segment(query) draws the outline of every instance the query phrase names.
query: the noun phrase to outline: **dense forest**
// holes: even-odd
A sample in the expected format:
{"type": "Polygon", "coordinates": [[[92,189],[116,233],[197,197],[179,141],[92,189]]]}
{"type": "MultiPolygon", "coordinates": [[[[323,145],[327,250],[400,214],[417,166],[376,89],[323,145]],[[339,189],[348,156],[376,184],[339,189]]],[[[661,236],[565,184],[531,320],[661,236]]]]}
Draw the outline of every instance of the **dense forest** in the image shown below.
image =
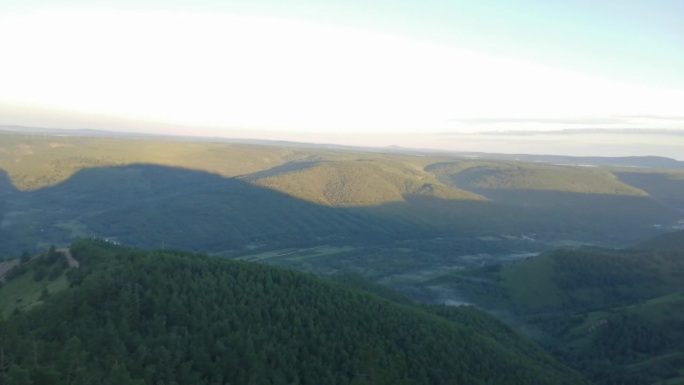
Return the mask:
{"type": "Polygon", "coordinates": [[[429,281],[426,285],[443,285],[461,293],[466,300],[497,312],[505,312],[513,322],[527,330],[555,356],[599,384],[646,384],[667,381],[684,381],[684,306],[684,250],[680,246],[684,237],[684,232],[676,232],[647,241],[629,249],[613,250],[591,247],[555,250],[517,263],[507,265],[495,264],[461,271],[429,281]]]}
{"type": "Polygon", "coordinates": [[[0,296],[25,274],[37,283],[36,272],[44,264],[49,276],[52,269],[65,276],[69,287],[43,295],[31,309],[16,309],[0,325],[0,383],[8,384],[396,384],[584,384],[577,374],[557,363],[537,346],[487,314],[472,308],[424,308],[394,302],[363,290],[358,279],[343,277],[335,283],[301,273],[252,263],[230,261],[173,251],[144,251],[113,245],[104,241],[81,241],[70,248],[81,267],[64,270],[53,249],[44,257],[25,261],[0,290],[0,296]]]}

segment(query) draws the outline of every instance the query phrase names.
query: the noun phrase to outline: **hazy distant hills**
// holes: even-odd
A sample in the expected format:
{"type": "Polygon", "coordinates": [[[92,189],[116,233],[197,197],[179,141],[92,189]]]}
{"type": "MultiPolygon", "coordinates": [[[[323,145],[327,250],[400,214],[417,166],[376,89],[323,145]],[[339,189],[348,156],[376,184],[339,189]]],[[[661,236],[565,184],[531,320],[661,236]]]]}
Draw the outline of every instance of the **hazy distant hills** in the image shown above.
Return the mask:
{"type": "Polygon", "coordinates": [[[642,156],[620,157],[596,157],[570,156],[548,155],[512,154],[466,153],[466,155],[474,157],[481,158],[504,160],[514,160],[527,162],[544,163],[554,165],[589,166],[604,166],[657,169],[684,169],[684,162],[670,158],[658,156],[642,156]]]}
{"type": "Polygon", "coordinates": [[[568,240],[606,244],[623,244],[667,229],[681,220],[682,173],[674,170],[641,170],[556,165],[492,159],[476,159],[435,154],[408,154],[309,147],[262,145],[143,137],[133,138],[5,134],[0,142],[0,167],[5,173],[0,179],[4,198],[0,205],[0,251],[11,254],[42,247],[51,243],[62,244],[87,236],[111,237],[128,244],[150,247],[164,246],[215,252],[239,252],[254,248],[378,242],[445,237],[483,236],[511,233],[516,236],[535,234],[548,240],[568,240]]]}

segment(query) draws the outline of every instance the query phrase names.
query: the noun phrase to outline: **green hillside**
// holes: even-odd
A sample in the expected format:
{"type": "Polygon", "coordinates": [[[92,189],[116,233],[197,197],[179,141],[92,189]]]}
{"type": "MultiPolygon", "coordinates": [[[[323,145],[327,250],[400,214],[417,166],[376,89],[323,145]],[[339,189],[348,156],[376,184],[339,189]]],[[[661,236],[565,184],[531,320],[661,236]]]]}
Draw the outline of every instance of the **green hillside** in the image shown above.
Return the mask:
{"type": "Polygon", "coordinates": [[[70,288],[48,297],[40,306],[14,314],[2,322],[0,330],[4,365],[0,374],[1,383],[150,384],[167,383],[200,385],[229,383],[256,384],[583,384],[582,378],[553,360],[538,347],[485,314],[470,308],[442,310],[401,305],[362,291],[299,273],[249,263],[233,262],[176,252],[142,251],[115,246],[104,242],[88,241],[73,245],[72,252],[82,265],[68,274],[70,288]]]}
{"type": "Polygon", "coordinates": [[[684,380],[684,282],[684,248],[676,247],[684,238],[684,231],[657,238],[631,249],[613,250],[586,248],[558,250],[509,265],[494,265],[463,271],[437,278],[426,285],[444,285],[461,294],[466,300],[494,311],[512,313],[514,321],[528,330],[559,358],[582,372],[599,384],[633,384],[654,383],[664,380],[684,380]]]}
{"type": "MultiPolygon", "coordinates": [[[[682,218],[677,209],[615,179],[610,169],[545,165],[507,160],[470,160],[455,156],[417,155],[304,147],[173,140],[160,138],[114,138],[8,134],[0,134],[0,255],[11,256],[47,248],[50,244],[65,245],[80,238],[98,236],[141,247],[169,247],[232,255],[297,247],[340,246],[428,240],[438,238],[458,239],[510,235],[517,237],[530,236],[552,244],[592,243],[606,245],[619,245],[664,231],[682,218]]],[[[670,196],[677,196],[677,184],[664,184],[662,190],[673,189],[670,196]]]]}

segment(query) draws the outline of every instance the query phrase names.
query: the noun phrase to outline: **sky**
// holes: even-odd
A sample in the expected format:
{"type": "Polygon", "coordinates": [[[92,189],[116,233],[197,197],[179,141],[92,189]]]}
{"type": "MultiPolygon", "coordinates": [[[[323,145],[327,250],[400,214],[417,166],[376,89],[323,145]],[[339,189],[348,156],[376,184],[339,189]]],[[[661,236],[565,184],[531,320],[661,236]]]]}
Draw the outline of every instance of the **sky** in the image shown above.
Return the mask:
{"type": "Polygon", "coordinates": [[[87,128],[171,134],[298,140],[367,145],[396,145],[478,151],[550,152],[585,155],[660,155],[684,158],[684,1],[674,0],[499,0],[479,1],[439,0],[197,1],[0,0],[0,124],[60,128],[87,128]],[[567,130],[599,130],[588,135],[567,135],[567,130]]]}

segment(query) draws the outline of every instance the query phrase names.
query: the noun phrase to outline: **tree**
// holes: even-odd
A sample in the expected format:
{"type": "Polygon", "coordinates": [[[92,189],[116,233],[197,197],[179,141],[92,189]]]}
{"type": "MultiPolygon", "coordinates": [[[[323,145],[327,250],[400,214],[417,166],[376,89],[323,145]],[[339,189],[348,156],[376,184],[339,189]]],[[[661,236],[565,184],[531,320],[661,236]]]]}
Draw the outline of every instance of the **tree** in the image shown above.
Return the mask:
{"type": "Polygon", "coordinates": [[[20,259],[20,263],[23,264],[28,262],[29,260],[30,262],[31,257],[28,251],[24,251],[21,256],[20,259]]]}

